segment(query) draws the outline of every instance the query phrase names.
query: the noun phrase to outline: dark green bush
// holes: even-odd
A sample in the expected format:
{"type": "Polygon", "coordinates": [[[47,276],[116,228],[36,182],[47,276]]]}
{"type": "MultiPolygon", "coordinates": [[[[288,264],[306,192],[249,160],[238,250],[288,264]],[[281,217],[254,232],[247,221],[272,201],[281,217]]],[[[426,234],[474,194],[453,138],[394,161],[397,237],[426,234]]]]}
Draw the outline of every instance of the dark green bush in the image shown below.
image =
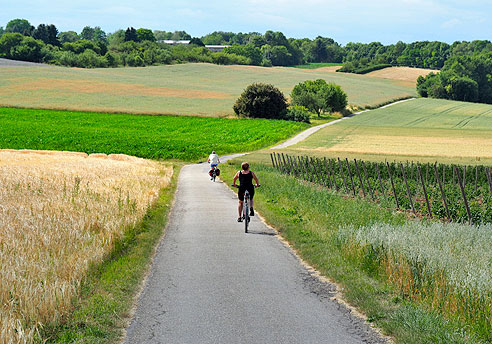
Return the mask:
{"type": "Polygon", "coordinates": [[[259,118],[280,119],[284,118],[285,112],[287,108],[287,102],[285,97],[279,89],[270,84],[256,83],[248,86],[237,100],[233,107],[234,112],[240,117],[259,118]]]}

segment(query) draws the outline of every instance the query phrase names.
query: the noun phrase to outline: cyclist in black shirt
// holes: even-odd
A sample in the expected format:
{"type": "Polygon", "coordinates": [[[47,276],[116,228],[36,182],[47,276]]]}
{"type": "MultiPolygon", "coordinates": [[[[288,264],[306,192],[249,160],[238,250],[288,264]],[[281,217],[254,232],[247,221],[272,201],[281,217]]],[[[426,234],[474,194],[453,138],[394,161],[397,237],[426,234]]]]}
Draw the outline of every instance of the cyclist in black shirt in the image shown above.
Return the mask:
{"type": "Polygon", "coordinates": [[[250,197],[251,201],[250,216],[254,216],[253,203],[253,199],[255,190],[255,186],[253,184],[253,178],[256,183],[256,187],[259,187],[259,181],[254,172],[249,170],[249,163],[243,162],[241,165],[242,170],[238,171],[234,177],[233,182],[233,186],[237,188],[236,182],[238,178],[240,183],[238,193],[239,202],[238,209],[239,216],[238,218],[238,222],[242,222],[243,204],[245,191],[248,190],[250,197]]]}

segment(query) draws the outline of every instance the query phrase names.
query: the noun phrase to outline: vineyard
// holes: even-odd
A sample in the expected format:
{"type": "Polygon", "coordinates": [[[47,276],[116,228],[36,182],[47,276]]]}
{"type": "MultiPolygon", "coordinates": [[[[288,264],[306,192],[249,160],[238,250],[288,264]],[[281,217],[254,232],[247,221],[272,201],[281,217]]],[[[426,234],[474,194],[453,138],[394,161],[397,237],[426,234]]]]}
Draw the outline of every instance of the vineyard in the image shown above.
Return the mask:
{"type": "Polygon", "coordinates": [[[422,164],[411,162],[366,162],[355,159],[351,162],[347,159],[322,159],[305,156],[293,156],[281,153],[273,153],[270,155],[273,166],[283,173],[290,174],[307,181],[315,183],[348,195],[359,196],[370,199],[386,207],[395,207],[400,210],[412,211],[416,216],[441,219],[456,222],[466,222],[475,224],[484,223],[492,223],[492,175],[490,167],[482,166],[467,166],[440,164],[422,164]]]}

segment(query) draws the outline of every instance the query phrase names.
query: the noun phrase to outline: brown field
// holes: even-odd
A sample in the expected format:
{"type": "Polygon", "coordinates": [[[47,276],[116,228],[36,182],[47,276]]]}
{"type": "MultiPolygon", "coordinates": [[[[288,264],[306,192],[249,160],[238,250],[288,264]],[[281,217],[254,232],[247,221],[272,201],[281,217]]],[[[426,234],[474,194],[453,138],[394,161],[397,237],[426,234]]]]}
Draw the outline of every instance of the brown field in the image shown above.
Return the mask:
{"type": "Polygon", "coordinates": [[[419,68],[405,67],[392,67],[379,70],[366,74],[366,76],[387,79],[393,80],[402,81],[402,85],[405,85],[415,87],[418,76],[425,76],[431,72],[438,73],[440,70],[435,70],[419,68]]]}
{"type": "Polygon", "coordinates": [[[140,96],[163,97],[191,98],[206,99],[226,99],[230,96],[226,93],[203,90],[190,90],[161,87],[150,87],[140,84],[122,83],[98,81],[86,80],[68,80],[41,78],[36,80],[30,79],[23,77],[19,78],[11,78],[9,87],[0,88],[0,90],[5,96],[12,95],[20,91],[25,91],[29,92],[36,91],[55,91],[61,93],[105,93],[113,95],[120,95],[139,94],[140,96]]]}
{"type": "Polygon", "coordinates": [[[173,168],[153,161],[122,155],[114,155],[61,152],[0,150],[0,267],[0,343],[30,343],[36,340],[39,326],[63,319],[71,309],[73,297],[78,295],[80,284],[91,264],[98,263],[112,250],[114,242],[129,228],[140,222],[162,188],[169,184],[173,168]]]}

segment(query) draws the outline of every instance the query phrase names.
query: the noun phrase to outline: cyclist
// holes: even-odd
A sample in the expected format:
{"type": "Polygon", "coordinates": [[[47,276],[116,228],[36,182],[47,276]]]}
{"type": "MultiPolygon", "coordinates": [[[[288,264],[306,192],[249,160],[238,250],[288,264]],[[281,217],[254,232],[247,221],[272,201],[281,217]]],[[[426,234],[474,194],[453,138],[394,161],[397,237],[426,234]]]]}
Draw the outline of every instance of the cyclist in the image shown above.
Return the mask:
{"type": "Polygon", "coordinates": [[[238,178],[240,183],[238,193],[239,202],[238,209],[239,216],[237,221],[242,222],[243,205],[245,192],[247,189],[250,195],[251,205],[250,212],[250,216],[254,216],[253,204],[253,200],[255,189],[254,190],[253,179],[254,179],[256,183],[256,187],[259,187],[259,181],[254,172],[249,169],[249,163],[244,161],[241,165],[242,169],[235,174],[233,181],[233,186],[237,188],[236,182],[238,178]]]}
{"type": "MultiPolygon", "coordinates": [[[[214,152],[216,151],[211,151],[213,152],[209,155],[208,162],[209,164],[210,162],[211,169],[214,170],[220,162],[219,156],[214,152]]],[[[213,178],[214,177],[211,177],[211,181],[213,178]]]]}

